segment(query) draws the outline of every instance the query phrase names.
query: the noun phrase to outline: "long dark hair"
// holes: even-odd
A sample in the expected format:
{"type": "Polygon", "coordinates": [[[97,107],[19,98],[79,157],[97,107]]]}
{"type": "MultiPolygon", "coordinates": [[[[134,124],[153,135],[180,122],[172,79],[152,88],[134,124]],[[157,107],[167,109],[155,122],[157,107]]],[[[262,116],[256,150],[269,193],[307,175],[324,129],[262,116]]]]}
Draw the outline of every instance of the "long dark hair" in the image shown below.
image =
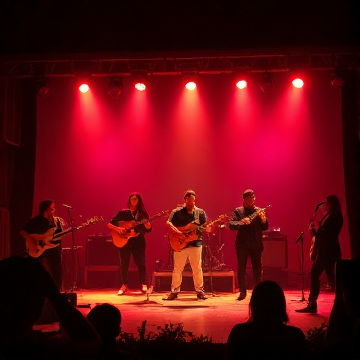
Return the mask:
{"type": "Polygon", "coordinates": [[[329,213],[342,213],[341,206],[339,198],[335,195],[330,195],[326,197],[327,202],[329,203],[330,207],[329,213]]]}
{"type": "Polygon", "coordinates": [[[39,214],[41,215],[50,207],[53,202],[54,204],[54,200],[50,199],[45,199],[47,200],[44,200],[40,203],[39,208],[39,214]]]}
{"type": "Polygon", "coordinates": [[[281,287],[275,281],[265,280],[256,285],[253,290],[249,305],[249,317],[248,322],[262,322],[276,324],[283,323],[287,323],[289,320],[286,310],[286,302],[284,293],[281,287]]]}
{"type": "Polygon", "coordinates": [[[130,201],[131,197],[136,196],[138,200],[137,209],[144,218],[149,218],[148,212],[147,212],[145,208],[144,203],[140,194],[136,192],[132,193],[131,193],[128,198],[128,202],[127,204],[129,209],[130,207],[130,201]]]}

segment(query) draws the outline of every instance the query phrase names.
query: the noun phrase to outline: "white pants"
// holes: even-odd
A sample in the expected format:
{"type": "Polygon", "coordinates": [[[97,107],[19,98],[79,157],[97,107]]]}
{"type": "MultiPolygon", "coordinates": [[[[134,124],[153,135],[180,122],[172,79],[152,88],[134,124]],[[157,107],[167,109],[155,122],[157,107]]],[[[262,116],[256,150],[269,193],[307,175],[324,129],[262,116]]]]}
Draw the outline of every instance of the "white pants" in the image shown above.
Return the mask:
{"type": "Polygon", "coordinates": [[[195,290],[198,292],[203,290],[203,282],[202,259],[202,247],[188,247],[178,251],[174,251],[174,267],[172,277],[171,292],[180,292],[180,288],[182,281],[182,273],[188,258],[192,271],[195,290]]]}

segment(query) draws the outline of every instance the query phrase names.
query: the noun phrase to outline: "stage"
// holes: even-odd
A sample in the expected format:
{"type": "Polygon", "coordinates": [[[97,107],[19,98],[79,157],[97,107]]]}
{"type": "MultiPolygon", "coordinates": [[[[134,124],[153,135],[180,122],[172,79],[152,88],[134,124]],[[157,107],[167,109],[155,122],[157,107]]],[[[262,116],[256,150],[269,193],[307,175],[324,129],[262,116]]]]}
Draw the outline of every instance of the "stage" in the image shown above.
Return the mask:
{"type": "MultiPolygon", "coordinates": [[[[208,300],[198,300],[194,291],[185,291],[180,293],[178,299],[171,301],[163,301],[167,296],[168,292],[155,292],[143,295],[139,290],[128,290],[126,294],[122,296],[117,295],[118,288],[109,289],[76,289],[78,309],[85,315],[90,311],[90,307],[82,307],[89,304],[92,309],[96,304],[107,303],[113,304],[121,310],[122,316],[121,329],[125,332],[137,334],[137,327],[141,325],[143,321],[147,320],[146,330],[150,332],[158,333],[157,326],[163,327],[167,324],[174,324],[183,323],[185,331],[191,332],[196,336],[204,335],[212,338],[213,342],[225,343],[232,328],[235,324],[246,320],[248,315],[248,306],[251,294],[249,289],[247,299],[240,302],[236,301],[238,293],[207,293],[208,300]]],[[[302,296],[301,290],[284,290],[287,302],[287,309],[290,320],[288,324],[299,327],[306,333],[311,328],[318,327],[323,323],[328,321],[334,298],[334,293],[321,291],[318,301],[318,314],[296,314],[295,309],[300,308],[306,304],[300,301],[302,296]]],[[[45,325],[35,325],[33,329],[45,331],[55,331],[59,329],[58,322],[45,325]]],[[[308,295],[309,290],[305,289],[305,299],[308,295]]]]}

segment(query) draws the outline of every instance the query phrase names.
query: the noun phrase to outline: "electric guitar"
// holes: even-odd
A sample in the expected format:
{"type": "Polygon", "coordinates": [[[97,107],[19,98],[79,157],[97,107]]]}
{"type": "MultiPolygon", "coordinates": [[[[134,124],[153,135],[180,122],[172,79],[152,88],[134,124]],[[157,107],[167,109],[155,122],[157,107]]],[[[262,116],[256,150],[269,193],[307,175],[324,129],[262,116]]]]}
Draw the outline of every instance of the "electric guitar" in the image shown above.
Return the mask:
{"type": "MultiPolygon", "coordinates": [[[[121,232],[115,230],[111,230],[111,234],[113,242],[116,247],[121,248],[126,245],[126,244],[131,237],[135,237],[139,235],[139,234],[140,233],[135,230],[136,226],[143,224],[146,222],[151,222],[156,219],[169,214],[171,212],[168,210],[164,210],[151,217],[148,219],[144,219],[140,221],[135,222],[128,228],[125,231],[121,232]]],[[[119,227],[125,227],[123,226],[127,224],[130,222],[126,221],[120,221],[118,224],[119,227]]]]}
{"type": "Polygon", "coordinates": [[[52,228],[43,234],[29,234],[30,239],[26,237],[26,248],[29,255],[34,258],[37,258],[43,254],[45,250],[53,248],[58,246],[61,242],[61,237],[62,237],[74,231],[81,229],[97,222],[103,219],[102,215],[101,217],[96,216],[87,220],[86,222],[79,226],[67,229],[58,233],[54,234],[56,228],[52,228]]]}
{"type": "Polygon", "coordinates": [[[174,251],[180,251],[187,246],[188,243],[198,239],[198,234],[196,233],[205,231],[206,227],[211,226],[217,222],[226,222],[228,219],[228,215],[222,214],[212,221],[198,226],[194,229],[193,228],[195,224],[193,222],[183,227],[177,227],[177,229],[185,235],[185,239],[183,238],[179,238],[179,234],[173,232],[168,235],[169,239],[170,245],[174,251]],[[192,227],[190,230],[190,226],[192,227]]]}

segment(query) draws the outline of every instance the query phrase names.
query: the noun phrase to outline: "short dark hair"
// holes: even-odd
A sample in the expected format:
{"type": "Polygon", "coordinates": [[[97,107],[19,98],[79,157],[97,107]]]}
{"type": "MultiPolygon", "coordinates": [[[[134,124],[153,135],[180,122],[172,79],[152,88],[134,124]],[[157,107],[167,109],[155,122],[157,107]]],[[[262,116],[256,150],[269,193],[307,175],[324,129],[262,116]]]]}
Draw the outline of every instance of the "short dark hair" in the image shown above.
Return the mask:
{"type": "Polygon", "coordinates": [[[50,199],[45,199],[47,200],[44,200],[40,203],[39,208],[39,214],[43,214],[51,205],[53,202],[54,204],[54,200],[50,199]]]}
{"type": "Polygon", "coordinates": [[[254,191],[250,189],[248,189],[244,191],[243,194],[243,199],[254,195],[254,191]]]}
{"type": "Polygon", "coordinates": [[[194,196],[196,199],[196,194],[194,190],[189,189],[185,192],[184,196],[184,200],[185,199],[190,196],[194,196]]]}

